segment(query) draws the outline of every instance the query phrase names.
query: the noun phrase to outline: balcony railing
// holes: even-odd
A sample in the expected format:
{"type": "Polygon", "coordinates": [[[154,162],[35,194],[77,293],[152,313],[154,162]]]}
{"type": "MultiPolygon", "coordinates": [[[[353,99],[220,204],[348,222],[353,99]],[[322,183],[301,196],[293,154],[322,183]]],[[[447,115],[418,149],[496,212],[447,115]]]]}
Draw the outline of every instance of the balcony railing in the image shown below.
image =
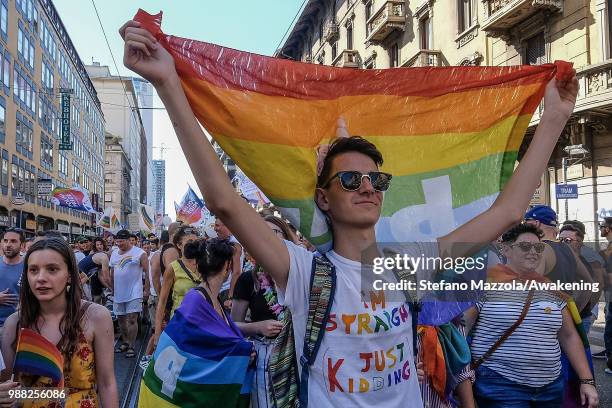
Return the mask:
{"type": "Polygon", "coordinates": [[[359,68],[361,64],[361,59],[358,51],[354,50],[343,50],[336,58],[332,63],[332,65],[340,67],[349,68],[359,68]]]}
{"type": "Polygon", "coordinates": [[[339,37],[340,28],[339,30],[339,24],[335,22],[331,22],[326,25],[324,36],[326,41],[330,43],[331,43],[335,42],[339,37]]]}
{"type": "Polygon", "coordinates": [[[402,67],[438,67],[443,65],[442,56],[442,52],[438,50],[421,50],[412,57],[406,60],[402,65],[402,67]]]}
{"type": "Polygon", "coordinates": [[[485,19],[480,27],[491,35],[500,35],[531,16],[539,12],[555,13],[562,12],[564,0],[485,0],[485,19]]]}
{"type": "MultiPolygon", "coordinates": [[[[574,111],[574,114],[586,112],[592,110],[598,114],[612,113],[612,59],[603,63],[591,65],[578,69],[576,75],[580,86],[574,111]]],[[[540,120],[544,107],[542,102],[534,114],[530,122],[530,126],[536,125],[540,120]]]]}
{"type": "Polygon", "coordinates": [[[391,0],[383,3],[382,7],[375,13],[372,16],[367,23],[368,33],[367,40],[371,42],[381,42],[390,35],[393,31],[398,30],[404,31],[406,22],[405,1],[391,0]]]}

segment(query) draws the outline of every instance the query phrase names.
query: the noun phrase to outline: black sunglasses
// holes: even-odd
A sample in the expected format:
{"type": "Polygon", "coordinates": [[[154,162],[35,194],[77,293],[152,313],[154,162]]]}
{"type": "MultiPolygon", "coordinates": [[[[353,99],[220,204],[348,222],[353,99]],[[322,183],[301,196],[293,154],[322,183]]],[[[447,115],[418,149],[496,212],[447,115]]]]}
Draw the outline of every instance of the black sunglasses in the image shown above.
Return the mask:
{"type": "Polygon", "coordinates": [[[382,192],[386,191],[389,187],[392,176],[391,174],[375,171],[364,174],[357,171],[342,171],[337,173],[333,176],[325,183],[320,187],[326,188],[334,178],[338,177],[338,178],[343,189],[347,191],[356,191],[361,187],[364,177],[368,178],[374,190],[382,192]]]}
{"type": "Polygon", "coordinates": [[[519,242],[519,243],[512,244],[511,247],[518,247],[521,251],[526,253],[530,251],[532,247],[533,249],[534,247],[535,252],[539,254],[543,252],[545,248],[545,243],[538,242],[538,243],[523,242],[519,242]]]}

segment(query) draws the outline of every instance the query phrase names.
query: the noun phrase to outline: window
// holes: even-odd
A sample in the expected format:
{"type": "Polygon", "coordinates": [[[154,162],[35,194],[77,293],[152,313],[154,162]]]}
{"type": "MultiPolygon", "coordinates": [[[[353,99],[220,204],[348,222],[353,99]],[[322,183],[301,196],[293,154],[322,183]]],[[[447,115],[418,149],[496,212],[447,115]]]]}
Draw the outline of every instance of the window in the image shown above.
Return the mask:
{"type": "Polygon", "coordinates": [[[338,48],[337,45],[337,41],[335,41],[331,46],[332,57],[332,61],[336,61],[335,60],[337,56],[337,52],[338,48]]]}
{"type": "Polygon", "coordinates": [[[73,181],[78,184],[79,182],[80,184],[80,171],[79,166],[78,168],[76,164],[73,164],[73,181]]]}
{"type": "Polygon", "coordinates": [[[4,84],[6,87],[10,87],[10,67],[11,67],[10,63],[10,59],[9,59],[7,54],[5,54],[4,61],[3,60],[4,65],[3,74],[3,80],[4,84]]]}
{"type": "Polygon", "coordinates": [[[473,23],[474,18],[476,15],[475,4],[476,6],[476,0],[458,0],[458,11],[459,25],[458,29],[459,33],[461,33],[471,27],[473,23]]]}
{"type": "Polygon", "coordinates": [[[372,15],[372,1],[369,1],[365,6],[365,11],[366,31],[366,36],[369,36],[369,26],[368,22],[372,15]]]}
{"type": "Polygon", "coordinates": [[[5,140],[5,117],[6,111],[4,106],[0,104],[0,140],[3,144],[5,140]]]}
{"type": "Polygon", "coordinates": [[[3,187],[8,187],[9,177],[9,164],[8,159],[4,158],[2,158],[0,182],[3,187]]]}
{"type": "Polygon", "coordinates": [[[65,153],[61,150],[59,153],[59,172],[64,178],[67,176],[68,170],[68,160],[65,153]]]}
{"type": "Polygon", "coordinates": [[[23,33],[20,27],[18,30],[18,43],[17,41],[18,47],[17,45],[18,53],[23,55],[24,37],[23,33]]]}
{"type": "Polygon", "coordinates": [[[18,174],[17,165],[16,163],[12,163],[12,171],[11,188],[13,191],[17,191],[18,189],[18,174]]]}
{"type": "Polygon", "coordinates": [[[431,19],[427,16],[420,20],[419,24],[420,32],[420,48],[424,50],[429,50],[432,46],[432,28],[431,19]]]}
{"type": "Polygon", "coordinates": [[[23,167],[18,166],[18,182],[17,187],[18,191],[23,192],[24,192],[25,188],[24,174],[24,170],[23,167]]]}
{"type": "Polygon", "coordinates": [[[347,29],[347,48],[348,50],[352,50],[353,48],[353,28],[352,24],[348,26],[347,25],[346,31],[347,29]]]}
{"type": "Polygon", "coordinates": [[[544,33],[542,32],[530,38],[526,41],[525,58],[525,63],[529,65],[538,65],[546,63],[545,42],[544,33]]]}
{"type": "Polygon", "coordinates": [[[391,46],[389,53],[390,57],[390,68],[394,68],[399,66],[399,48],[398,43],[396,43],[391,46]]]}
{"type": "Polygon", "coordinates": [[[5,36],[7,36],[8,32],[8,13],[7,6],[3,3],[1,4],[0,5],[0,29],[1,33],[5,36]]]}
{"type": "MultiPolygon", "coordinates": [[[[26,194],[30,194],[30,174],[29,170],[25,170],[24,168],[23,173],[24,173],[23,184],[23,192],[26,194]]],[[[21,167],[20,170],[22,170],[21,167]]]]}

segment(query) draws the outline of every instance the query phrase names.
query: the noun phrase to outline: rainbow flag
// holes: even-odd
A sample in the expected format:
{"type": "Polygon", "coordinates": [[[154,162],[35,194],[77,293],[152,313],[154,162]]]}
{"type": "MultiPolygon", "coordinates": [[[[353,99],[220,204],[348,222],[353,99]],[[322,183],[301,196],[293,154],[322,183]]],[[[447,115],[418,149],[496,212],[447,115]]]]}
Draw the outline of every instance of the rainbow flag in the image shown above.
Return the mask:
{"type": "Polygon", "coordinates": [[[188,225],[195,224],[201,219],[201,212],[204,204],[200,198],[196,194],[190,186],[179,204],[175,203],[176,217],[176,221],[182,221],[183,223],[188,225]]]}
{"type": "Polygon", "coordinates": [[[122,227],[120,222],[115,208],[111,206],[106,208],[105,208],[104,212],[101,216],[97,223],[97,225],[105,230],[112,232],[110,233],[115,233],[119,231],[122,227]]]}
{"type": "Polygon", "coordinates": [[[63,372],[64,360],[62,354],[54,345],[41,335],[30,329],[24,328],[20,330],[13,370],[15,374],[20,373],[50,378],[57,387],[64,388],[64,377],[63,372]]]}
{"type": "Polygon", "coordinates": [[[249,366],[252,344],[241,336],[240,331],[231,320],[229,327],[220,317],[214,309],[196,289],[191,289],[161,335],[153,358],[144,374],[140,390],[139,407],[171,408],[176,407],[186,408],[213,407],[249,407],[253,371],[249,366]]]}
{"type": "Polygon", "coordinates": [[[147,233],[153,232],[155,229],[155,225],[154,220],[155,216],[155,212],[153,208],[144,204],[140,204],[139,225],[140,231],[147,233]]]}
{"type": "Polygon", "coordinates": [[[568,64],[561,62],[536,66],[401,68],[378,70],[360,70],[330,67],[262,56],[189,39],[164,34],[161,30],[161,12],[153,17],[140,9],[135,17],[172,55],[188,100],[197,118],[240,168],[305,236],[322,251],[330,249],[332,237],[324,217],[313,201],[316,182],[316,151],[335,137],[337,120],[341,117],[345,119],[350,134],[362,136],[375,144],[382,153],[385,161],[382,170],[394,174],[391,188],[386,192],[380,220],[376,228],[378,242],[402,242],[431,241],[448,233],[490,207],[513,171],[516,157],[529,121],[543,96],[545,86],[558,72],[567,76],[568,64]]]}
{"type": "Polygon", "coordinates": [[[88,212],[93,213],[98,213],[91,204],[89,192],[85,189],[76,185],[71,188],[55,188],[52,192],[52,201],[55,205],[88,212]]]}

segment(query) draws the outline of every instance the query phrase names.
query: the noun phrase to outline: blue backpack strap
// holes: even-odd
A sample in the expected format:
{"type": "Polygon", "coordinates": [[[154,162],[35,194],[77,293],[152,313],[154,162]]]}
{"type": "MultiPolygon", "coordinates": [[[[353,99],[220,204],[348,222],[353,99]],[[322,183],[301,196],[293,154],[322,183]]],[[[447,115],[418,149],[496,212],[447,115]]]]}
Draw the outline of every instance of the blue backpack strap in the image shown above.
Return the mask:
{"type": "Polygon", "coordinates": [[[309,368],[314,362],[325,333],[325,327],[329,317],[334,297],[336,285],[336,275],[334,266],[325,255],[321,256],[315,256],[313,260],[310,285],[309,304],[304,341],[303,355],[300,360],[301,371],[299,393],[299,404],[300,408],[306,408],[308,404],[308,390],[309,368]]]}

